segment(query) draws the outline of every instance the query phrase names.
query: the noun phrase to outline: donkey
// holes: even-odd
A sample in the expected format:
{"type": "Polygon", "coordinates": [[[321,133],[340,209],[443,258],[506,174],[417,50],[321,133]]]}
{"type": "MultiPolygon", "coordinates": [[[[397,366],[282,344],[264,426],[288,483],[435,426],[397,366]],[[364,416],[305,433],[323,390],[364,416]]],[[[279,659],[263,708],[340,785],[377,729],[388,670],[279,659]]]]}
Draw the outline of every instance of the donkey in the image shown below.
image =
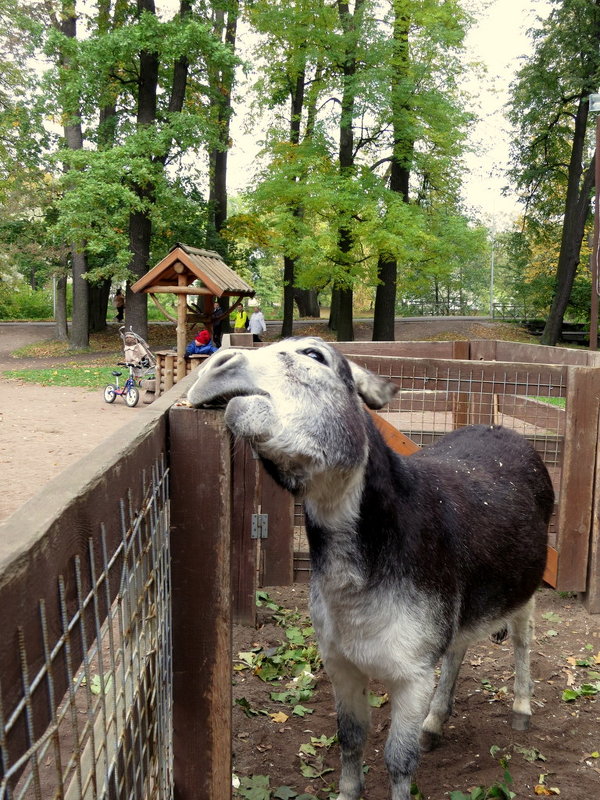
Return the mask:
{"type": "Polygon", "coordinates": [[[552,484],[542,460],[522,436],[500,426],[471,426],[452,432],[433,445],[407,458],[388,449],[363,404],[378,410],[398,391],[390,381],[359,368],[322,339],[299,337],[254,350],[224,350],[209,358],[187,396],[192,406],[226,405],[225,422],[235,437],[250,441],[270,475],[304,502],[312,566],[311,613],[323,661],[334,688],[341,753],[340,800],[358,800],[363,788],[362,758],[369,726],[368,679],[375,678],[387,685],[391,703],[391,726],[384,753],[393,800],[408,800],[421,748],[430,749],[439,742],[443,725],[451,713],[456,679],[468,644],[485,635],[512,633],[515,655],[513,727],[522,731],[529,725],[531,688],[529,657],[534,593],[541,581],[546,557],[547,528],[554,501],[552,484]],[[433,700],[434,670],[441,657],[441,672],[433,700]]]}

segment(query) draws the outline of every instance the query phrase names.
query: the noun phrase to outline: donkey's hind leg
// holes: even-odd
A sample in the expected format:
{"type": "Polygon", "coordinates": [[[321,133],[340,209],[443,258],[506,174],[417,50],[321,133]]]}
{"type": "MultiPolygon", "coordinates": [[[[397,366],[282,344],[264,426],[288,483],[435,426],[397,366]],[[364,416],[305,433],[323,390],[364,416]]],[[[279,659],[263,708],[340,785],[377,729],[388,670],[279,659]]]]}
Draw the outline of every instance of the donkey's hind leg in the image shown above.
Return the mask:
{"type": "Polygon", "coordinates": [[[531,697],[533,689],[533,684],[530,673],[530,650],[534,629],[533,614],[535,606],[535,600],[533,596],[527,603],[515,612],[509,623],[510,632],[513,640],[515,667],[514,696],[512,726],[514,730],[528,730],[531,716],[531,697]]]}
{"type": "Polygon", "coordinates": [[[443,726],[450,716],[452,711],[456,683],[461,665],[467,648],[464,643],[453,643],[443,656],[439,680],[426,718],[423,725],[420,743],[423,750],[429,751],[437,747],[441,740],[443,726]]]}

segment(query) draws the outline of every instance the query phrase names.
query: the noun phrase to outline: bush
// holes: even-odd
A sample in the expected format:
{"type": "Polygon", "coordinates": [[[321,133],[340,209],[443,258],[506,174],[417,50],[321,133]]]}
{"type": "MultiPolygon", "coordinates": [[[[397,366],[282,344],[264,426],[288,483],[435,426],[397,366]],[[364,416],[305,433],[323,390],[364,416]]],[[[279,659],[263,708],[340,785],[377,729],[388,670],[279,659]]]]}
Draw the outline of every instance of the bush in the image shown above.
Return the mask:
{"type": "Polygon", "coordinates": [[[37,319],[47,319],[53,317],[53,304],[51,290],[47,289],[32,290],[27,284],[20,284],[16,287],[11,287],[0,281],[0,319],[6,320],[37,319]]]}

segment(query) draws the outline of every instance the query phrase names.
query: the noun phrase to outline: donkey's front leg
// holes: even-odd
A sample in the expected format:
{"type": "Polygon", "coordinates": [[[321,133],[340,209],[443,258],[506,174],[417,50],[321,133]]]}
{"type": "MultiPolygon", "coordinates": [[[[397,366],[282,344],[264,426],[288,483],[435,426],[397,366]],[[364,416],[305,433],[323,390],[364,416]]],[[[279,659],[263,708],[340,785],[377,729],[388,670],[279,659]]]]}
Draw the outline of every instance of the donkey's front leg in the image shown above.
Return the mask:
{"type": "Polygon", "coordinates": [[[396,683],[390,688],[391,711],[391,726],[385,749],[385,759],[390,779],[392,800],[410,800],[411,782],[419,761],[421,729],[429,707],[433,685],[433,669],[424,669],[421,673],[396,683]]]}
{"type": "Polygon", "coordinates": [[[339,785],[340,792],[338,800],[359,800],[363,787],[363,754],[369,728],[370,716],[368,701],[368,677],[345,659],[337,658],[326,662],[325,666],[335,692],[339,741],[341,753],[341,773],[339,785]]]}

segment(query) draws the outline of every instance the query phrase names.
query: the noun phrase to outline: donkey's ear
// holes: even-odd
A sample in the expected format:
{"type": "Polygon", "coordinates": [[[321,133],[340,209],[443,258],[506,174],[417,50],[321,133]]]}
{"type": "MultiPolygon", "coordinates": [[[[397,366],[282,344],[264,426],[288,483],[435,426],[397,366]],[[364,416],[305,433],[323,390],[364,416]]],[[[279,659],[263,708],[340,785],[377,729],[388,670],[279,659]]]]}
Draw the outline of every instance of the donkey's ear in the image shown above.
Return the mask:
{"type": "Polygon", "coordinates": [[[395,395],[398,391],[398,388],[393,382],[386,378],[377,375],[360,367],[353,362],[349,362],[352,374],[358,393],[368,407],[376,410],[381,408],[389,402],[395,395]]]}

